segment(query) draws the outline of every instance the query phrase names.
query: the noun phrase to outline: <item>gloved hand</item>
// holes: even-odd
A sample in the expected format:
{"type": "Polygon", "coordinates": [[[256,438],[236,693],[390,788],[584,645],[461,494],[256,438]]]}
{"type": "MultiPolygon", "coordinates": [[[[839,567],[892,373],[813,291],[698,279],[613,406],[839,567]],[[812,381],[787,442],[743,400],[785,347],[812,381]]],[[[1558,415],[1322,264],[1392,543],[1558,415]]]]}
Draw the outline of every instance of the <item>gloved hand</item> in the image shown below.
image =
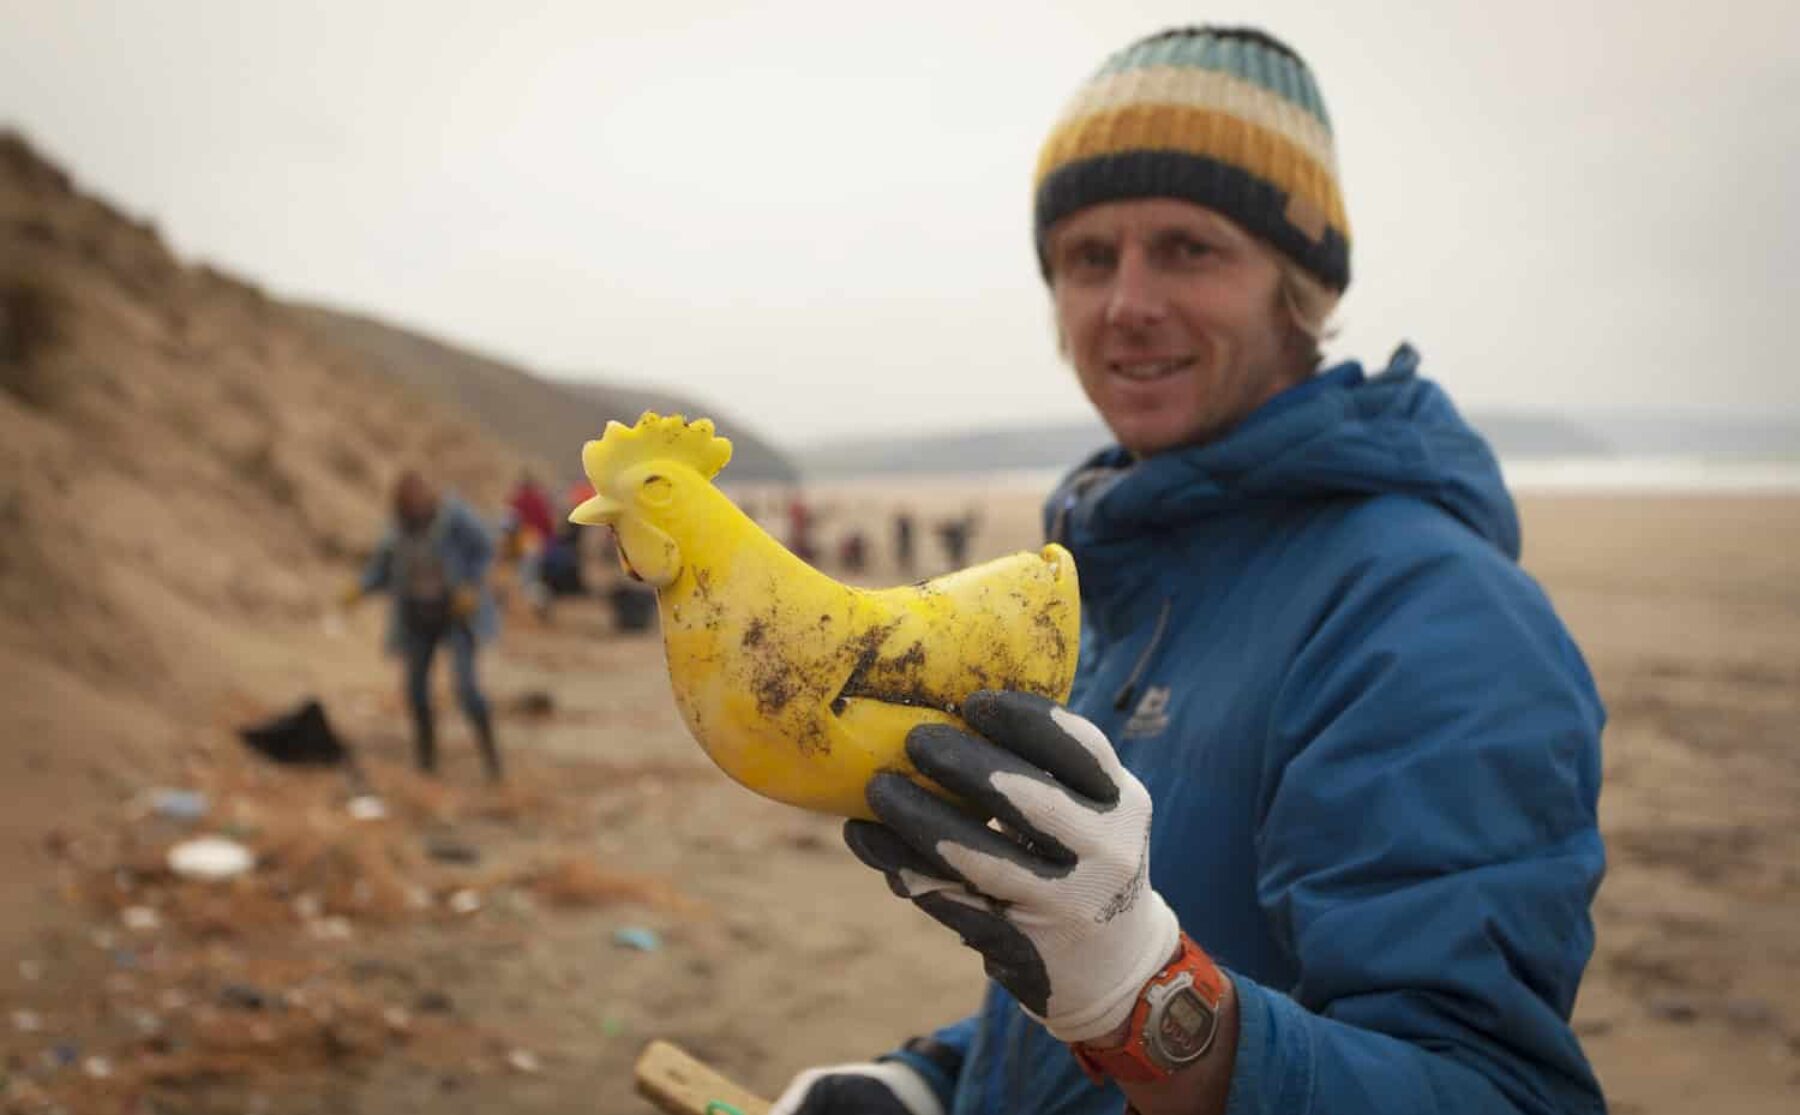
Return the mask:
{"type": "Polygon", "coordinates": [[[480,591],[477,586],[470,584],[458,584],[451,591],[449,601],[449,611],[452,619],[459,621],[468,620],[476,614],[480,605],[480,591]]]}
{"type": "Polygon", "coordinates": [[[1095,726],[1045,698],[1023,693],[985,691],[972,695],[961,708],[963,718],[981,737],[938,724],[914,728],[907,738],[907,755],[922,774],[1004,826],[996,830],[899,774],[881,773],[868,784],[867,801],[882,823],[847,821],[845,841],[862,861],[887,875],[889,887],[950,928],[983,955],[985,969],[1060,1040],[1073,1043],[1102,1037],[1126,1022],[1143,985],[1174,956],[1179,938],[1177,918],[1148,882],[1150,799],[1142,784],[1121,765],[1111,745],[1095,726]]]}
{"type": "Polygon", "coordinates": [[[917,1071],[898,1061],[855,1063],[809,1069],[797,1074],[771,1107],[770,1115],[944,1115],[944,1110],[933,1090],[917,1071]]]}

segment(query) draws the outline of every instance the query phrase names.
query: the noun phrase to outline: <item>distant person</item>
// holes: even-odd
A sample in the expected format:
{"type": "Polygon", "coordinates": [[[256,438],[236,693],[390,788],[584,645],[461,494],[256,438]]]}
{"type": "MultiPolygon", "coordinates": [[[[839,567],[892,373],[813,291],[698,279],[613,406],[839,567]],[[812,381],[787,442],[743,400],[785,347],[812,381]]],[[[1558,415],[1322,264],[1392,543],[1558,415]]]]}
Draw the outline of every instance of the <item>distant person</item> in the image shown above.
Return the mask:
{"type": "Polygon", "coordinates": [[[935,528],[947,560],[952,569],[960,569],[967,563],[970,544],[979,519],[977,512],[971,510],[960,515],[940,521],[935,528]]]}
{"type": "Polygon", "coordinates": [[[849,573],[860,573],[865,570],[867,563],[868,546],[866,536],[861,530],[853,529],[846,532],[840,541],[839,550],[839,561],[842,568],[849,573]]]}
{"type": "Polygon", "coordinates": [[[540,578],[548,597],[579,596],[586,593],[586,583],[581,561],[579,539],[569,536],[567,532],[560,532],[546,543],[540,562],[540,578]]]}
{"type": "Polygon", "coordinates": [[[1569,1020],[1594,939],[1590,910],[1605,864],[1597,817],[1603,708],[1583,658],[1539,586],[1519,567],[1519,521],[1493,453],[1404,345],[1380,369],[1324,361],[1319,344],[1350,274],[1350,243],[1329,117],[1309,67],[1292,48],[1258,29],[1188,26],[1146,37],[1111,55],[1077,93],[1040,148],[1033,202],[1035,244],[1063,356],[1116,443],[1075,466],[1046,504],[1046,533],[1074,553],[1082,599],[1080,671],[1066,706],[1020,692],[974,692],[956,707],[965,725],[915,728],[906,744],[915,773],[878,772],[865,792],[874,819],[847,822],[845,842],[894,892],[981,956],[991,981],[976,1012],[871,1061],[808,1071],[788,1086],[771,1115],[1117,1115],[1457,1113],[1461,1115],[1599,1115],[1606,1104],[1569,1020]]]}
{"type": "Polygon", "coordinates": [[[508,506],[516,522],[532,530],[541,538],[548,539],[555,536],[560,525],[552,511],[548,493],[530,470],[524,470],[508,500],[508,506]]]}
{"type": "Polygon", "coordinates": [[[440,497],[421,473],[409,469],[400,475],[393,491],[393,523],[357,581],[346,592],[344,602],[351,605],[368,593],[385,591],[392,599],[385,646],[404,661],[404,687],[412,716],[416,762],[422,773],[435,774],[437,767],[434,721],[430,698],[430,669],[439,646],[446,643],[451,651],[457,699],[474,732],[488,778],[496,783],[504,777],[489,705],[477,682],[477,648],[497,634],[498,614],[485,583],[496,550],[487,528],[470,508],[452,497],[440,497]]]}
{"type": "Polygon", "coordinates": [[[815,518],[813,510],[801,493],[795,491],[788,503],[788,549],[807,564],[816,564],[818,556],[813,537],[815,518]]]}
{"type": "Polygon", "coordinates": [[[508,498],[505,534],[508,554],[516,561],[516,578],[520,592],[540,619],[548,619],[554,591],[547,575],[547,560],[557,535],[557,527],[548,494],[530,470],[525,470],[508,498]]]}
{"type": "MultiPolygon", "coordinates": [[[[657,596],[654,590],[626,570],[622,563],[622,552],[615,537],[612,545],[604,547],[608,557],[601,565],[592,585],[593,594],[606,601],[610,607],[615,632],[634,633],[649,630],[656,621],[657,596]]],[[[574,579],[572,591],[587,593],[589,589],[581,547],[583,533],[580,526],[568,521],[568,513],[596,494],[593,485],[584,479],[569,487],[566,497],[567,506],[562,515],[563,526],[556,542],[566,556],[574,579]]]]}
{"type": "Polygon", "coordinates": [[[915,567],[915,521],[911,512],[903,507],[896,512],[893,519],[893,532],[896,568],[901,576],[909,578],[913,575],[915,567]]]}
{"type": "Polygon", "coordinates": [[[579,527],[568,521],[568,514],[596,493],[593,485],[584,478],[571,483],[565,492],[563,512],[557,517],[556,527],[560,531],[579,532],[579,527]]]}
{"type": "Polygon", "coordinates": [[[569,521],[569,513],[596,493],[591,484],[584,479],[570,485],[564,495],[564,505],[557,514],[556,529],[552,538],[565,547],[575,566],[579,578],[583,565],[583,533],[580,526],[569,521]]]}

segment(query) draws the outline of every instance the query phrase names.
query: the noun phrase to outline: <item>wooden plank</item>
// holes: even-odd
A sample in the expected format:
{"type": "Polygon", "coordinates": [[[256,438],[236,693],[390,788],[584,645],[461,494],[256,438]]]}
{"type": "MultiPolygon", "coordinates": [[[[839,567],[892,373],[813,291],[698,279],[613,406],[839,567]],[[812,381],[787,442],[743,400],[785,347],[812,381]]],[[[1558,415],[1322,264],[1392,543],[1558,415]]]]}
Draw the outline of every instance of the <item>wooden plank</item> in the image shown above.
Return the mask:
{"type": "Polygon", "coordinates": [[[744,1115],[766,1115],[772,1104],[735,1083],[672,1043],[656,1039],[647,1045],[636,1062],[635,1079],[638,1093],[669,1115],[729,1115],[732,1109],[744,1115]]]}

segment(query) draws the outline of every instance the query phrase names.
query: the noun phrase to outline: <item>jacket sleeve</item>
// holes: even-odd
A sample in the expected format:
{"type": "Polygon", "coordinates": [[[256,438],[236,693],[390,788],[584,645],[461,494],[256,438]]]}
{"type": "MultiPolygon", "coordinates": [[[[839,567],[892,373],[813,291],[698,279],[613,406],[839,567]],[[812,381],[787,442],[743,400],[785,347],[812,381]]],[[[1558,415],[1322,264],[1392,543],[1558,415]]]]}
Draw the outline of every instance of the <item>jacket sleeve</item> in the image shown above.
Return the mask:
{"type": "Polygon", "coordinates": [[[1268,1112],[1496,1113],[1603,1112],[1604,1101],[1567,1020],[1594,941],[1589,906],[1604,869],[1596,816],[1602,711],[1586,667],[1538,587],[1509,561],[1452,547],[1447,552],[1373,564],[1346,583],[1294,662],[1274,706],[1256,850],[1259,900],[1295,962],[1297,977],[1289,995],[1233,976],[1242,1006],[1229,1115],[1268,1112]]]}
{"type": "Polygon", "coordinates": [[[479,584],[485,579],[496,553],[495,541],[487,525],[470,509],[458,503],[456,508],[449,542],[459,551],[458,569],[464,572],[469,583],[479,584]]]}
{"type": "Polygon", "coordinates": [[[391,531],[385,534],[365,564],[358,582],[359,586],[364,593],[378,592],[389,587],[392,574],[392,564],[394,545],[394,539],[391,531]]]}
{"type": "MultiPolygon", "coordinates": [[[[929,1083],[945,1111],[952,1110],[957,1079],[932,1060],[904,1049],[896,1049],[879,1059],[901,1062],[914,1069],[929,1083]]],[[[977,1013],[937,1029],[929,1036],[935,1041],[955,1051],[965,1064],[979,1017],[977,1013]]]]}

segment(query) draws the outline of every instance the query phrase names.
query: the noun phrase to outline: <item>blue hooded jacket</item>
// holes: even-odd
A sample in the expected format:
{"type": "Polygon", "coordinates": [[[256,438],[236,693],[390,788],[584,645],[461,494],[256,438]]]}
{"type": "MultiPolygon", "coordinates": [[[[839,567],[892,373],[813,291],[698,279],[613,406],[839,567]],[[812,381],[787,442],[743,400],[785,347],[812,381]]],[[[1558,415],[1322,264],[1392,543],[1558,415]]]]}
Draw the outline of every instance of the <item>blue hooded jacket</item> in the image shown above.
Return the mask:
{"type": "MultiPolygon", "coordinates": [[[[429,529],[431,543],[444,567],[446,578],[451,586],[474,585],[479,591],[479,605],[468,626],[477,644],[490,641],[499,634],[499,611],[485,580],[497,550],[490,529],[470,507],[452,495],[440,497],[439,508],[429,529]]],[[[392,590],[395,570],[399,526],[390,524],[365,566],[357,584],[364,593],[392,590]]],[[[390,654],[406,655],[409,636],[401,617],[402,603],[399,592],[389,591],[390,603],[384,646],[390,654]]]]}
{"type": "MultiPolygon", "coordinates": [[[[1605,859],[1596,820],[1603,710],[1586,666],[1540,588],[1518,567],[1519,525],[1492,453],[1403,346],[1381,376],[1343,364],[1276,398],[1220,441],[1133,462],[1118,448],[1100,454],[1066,480],[1046,509],[1052,535],[1072,548],[1080,571],[1085,631],[1072,709],[1098,724],[1154,798],[1150,876],[1187,931],[1234,980],[1241,1018],[1229,1113],[1601,1112],[1602,1095],[1567,1020],[1594,941],[1589,911],[1605,859]]],[[[965,1055],[955,1081],[913,1054],[897,1054],[932,1078],[953,1114],[1120,1112],[1121,1093],[1089,1083],[1065,1048],[992,984],[980,1012],[935,1035],[965,1055]]]]}

